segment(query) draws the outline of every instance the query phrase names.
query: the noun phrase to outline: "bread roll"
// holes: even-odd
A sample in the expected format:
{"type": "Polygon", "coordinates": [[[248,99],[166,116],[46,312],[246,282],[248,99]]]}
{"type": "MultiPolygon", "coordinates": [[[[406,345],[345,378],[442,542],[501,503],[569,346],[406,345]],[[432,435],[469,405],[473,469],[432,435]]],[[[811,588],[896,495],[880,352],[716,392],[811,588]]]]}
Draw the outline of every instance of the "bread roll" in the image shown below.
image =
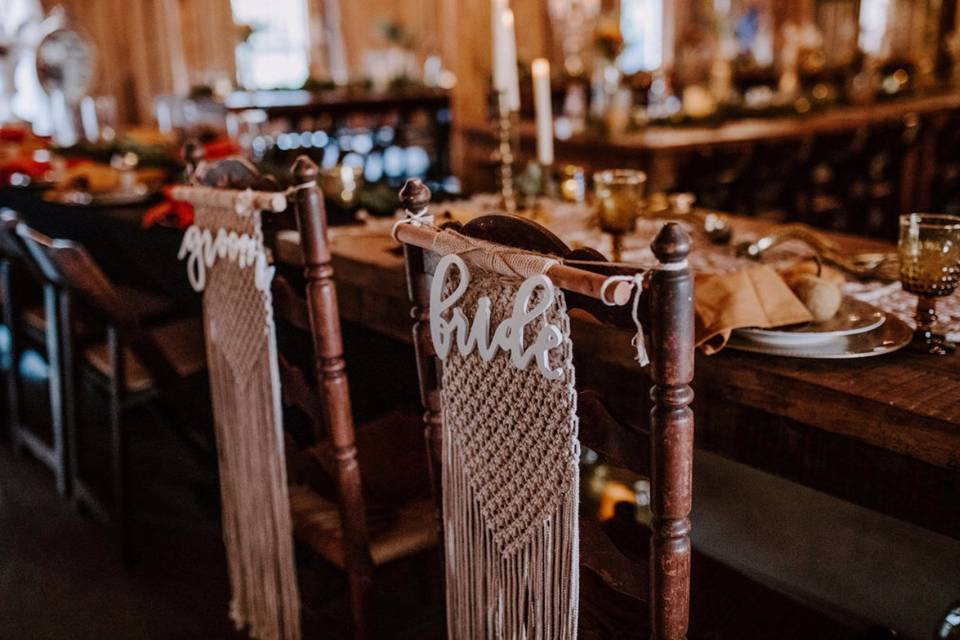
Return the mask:
{"type": "Polygon", "coordinates": [[[834,317],[840,307],[842,296],[840,288],[835,284],[814,275],[799,275],[788,282],[793,291],[810,312],[816,322],[823,322],[834,317]]]}

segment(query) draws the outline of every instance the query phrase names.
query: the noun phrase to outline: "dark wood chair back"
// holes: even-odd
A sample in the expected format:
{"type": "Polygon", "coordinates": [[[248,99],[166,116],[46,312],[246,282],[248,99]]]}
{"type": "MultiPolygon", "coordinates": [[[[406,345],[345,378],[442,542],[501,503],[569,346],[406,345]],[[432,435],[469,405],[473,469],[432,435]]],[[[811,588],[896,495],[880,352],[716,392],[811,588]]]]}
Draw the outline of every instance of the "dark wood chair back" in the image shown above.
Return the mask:
{"type": "Polygon", "coordinates": [[[20,231],[24,226],[18,214],[11,210],[4,210],[0,216],[0,289],[2,293],[3,321],[9,332],[9,349],[10,365],[7,378],[8,419],[14,449],[26,448],[54,472],[58,491],[61,495],[69,496],[72,490],[69,471],[67,434],[70,409],[68,403],[64,374],[69,365],[69,355],[64,353],[60,318],[65,296],[55,284],[47,279],[40,265],[32,254],[20,231]],[[21,377],[19,363],[25,348],[24,340],[30,332],[33,340],[43,345],[45,368],[43,382],[47,385],[49,396],[49,418],[52,439],[49,444],[37,437],[28,426],[29,420],[25,415],[27,403],[22,395],[25,382],[21,377]],[[43,292],[43,315],[42,330],[36,327],[34,332],[22,331],[23,295],[26,291],[20,286],[28,280],[34,281],[43,292]]]}
{"type": "MultiPolygon", "coordinates": [[[[73,311],[74,303],[79,302],[83,305],[84,311],[105,324],[109,342],[116,341],[119,354],[124,346],[129,347],[160,387],[171,384],[179,378],[174,368],[152,337],[141,327],[136,310],[122,295],[82,246],[72,241],[51,238],[21,223],[17,227],[17,234],[47,284],[58,292],[59,298],[57,313],[64,346],[67,352],[72,350],[73,311]]],[[[123,375],[122,370],[117,370],[116,375],[123,375]]]]}
{"type": "MultiPolygon", "coordinates": [[[[639,612],[649,626],[651,636],[659,640],[684,639],[688,623],[691,544],[689,516],[692,496],[693,414],[691,409],[694,357],[693,276],[685,262],[691,247],[690,239],[678,224],[668,223],[652,243],[653,252],[663,267],[648,276],[643,303],[644,325],[650,339],[649,404],[636,387],[644,384],[638,370],[629,375],[630,357],[617,361],[592,337],[606,333],[617,341],[614,350],[630,349],[629,340],[620,327],[634,327],[627,308],[608,308],[593,296],[568,292],[567,307],[587,312],[602,323],[572,328],[579,394],[580,441],[614,463],[650,479],[652,519],[647,558],[630,558],[630,540],[616,540],[616,531],[590,522],[581,523],[581,565],[606,587],[633,601],[648,601],[648,617],[639,612]]],[[[409,294],[414,306],[414,336],[434,485],[440,491],[442,420],[440,368],[429,333],[429,292],[436,256],[419,244],[404,243],[409,294]]],[[[466,236],[563,258],[599,262],[604,258],[593,250],[570,251],[556,236],[533,222],[516,216],[488,215],[454,228],[466,236]]],[[[412,215],[422,213],[429,204],[430,192],[420,181],[409,181],[400,194],[405,207],[412,215]]],[[[598,264],[588,270],[613,275],[618,270],[598,264]]],[[[638,534],[632,543],[644,542],[638,534]]],[[[582,575],[582,586],[589,577],[582,575]]]]}
{"type": "MultiPolygon", "coordinates": [[[[318,168],[307,156],[300,156],[292,168],[296,188],[291,197],[303,255],[306,298],[301,300],[287,281],[279,277],[274,286],[276,312],[292,325],[309,329],[313,344],[314,370],[309,377],[285,361],[280,372],[285,389],[300,389],[299,381],[313,377],[318,385],[315,393],[297,393],[300,407],[306,412],[321,410],[314,436],[322,446],[313,448],[319,455],[318,462],[336,479],[346,565],[353,604],[355,635],[364,634],[367,593],[373,572],[366,506],[357,456],[356,436],[347,375],[338,303],[327,233],[327,221],[322,193],[316,183],[318,168]]],[[[288,390],[284,397],[294,401],[288,390]]]]}

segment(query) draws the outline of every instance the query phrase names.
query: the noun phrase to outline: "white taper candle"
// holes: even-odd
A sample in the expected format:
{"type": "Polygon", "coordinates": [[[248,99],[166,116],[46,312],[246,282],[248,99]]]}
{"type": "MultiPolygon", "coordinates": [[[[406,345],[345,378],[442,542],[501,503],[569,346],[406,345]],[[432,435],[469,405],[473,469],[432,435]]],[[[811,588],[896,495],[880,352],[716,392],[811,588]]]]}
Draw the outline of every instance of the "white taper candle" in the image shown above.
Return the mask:
{"type": "Polygon", "coordinates": [[[504,44],[504,85],[503,89],[507,94],[507,105],[510,111],[520,111],[520,99],[517,54],[514,12],[508,8],[502,13],[502,20],[504,44]]]}
{"type": "Polygon", "coordinates": [[[533,89],[536,121],[538,162],[544,166],[550,166],[554,163],[553,118],[550,70],[550,64],[548,60],[541,58],[533,60],[532,67],[533,89]]]}
{"type": "Polygon", "coordinates": [[[491,20],[493,87],[496,91],[502,91],[506,89],[505,62],[506,54],[503,21],[503,13],[508,9],[508,0],[491,0],[491,20]]]}

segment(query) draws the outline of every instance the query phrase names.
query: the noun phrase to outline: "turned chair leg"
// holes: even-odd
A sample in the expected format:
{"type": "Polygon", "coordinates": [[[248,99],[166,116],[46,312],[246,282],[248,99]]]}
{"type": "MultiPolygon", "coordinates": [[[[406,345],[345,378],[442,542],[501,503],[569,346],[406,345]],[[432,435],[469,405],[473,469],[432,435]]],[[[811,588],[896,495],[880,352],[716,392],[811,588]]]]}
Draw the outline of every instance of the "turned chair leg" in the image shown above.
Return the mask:
{"type": "MultiPolygon", "coordinates": [[[[52,429],[51,465],[55,475],[57,491],[61,496],[70,497],[67,444],[65,434],[65,420],[67,409],[64,404],[63,386],[65,373],[63,363],[63,324],[64,319],[61,315],[62,307],[69,306],[69,297],[67,293],[58,291],[51,285],[46,285],[44,292],[44,300],[46,319],[46,347],[49,366],[49,387],[51,407],[52,429]]],[[[69,312],[65,317],[69,322],[69,312]]]]}
{"type": "Polygon", "coordinates": [[[132,516],[130,509],[128,484],[129,476],[129,460],[128,439],[123,427],[123,418],[122,395],[125,383],[123,348],[117,327],[109,327],[107,336],[110,368],[109,391],[109,418],[111,435],[113,512],[118,545],[125,564],[130,565],[135,559],[132,531],[132,516]]]}
{"type": "Polygon", "coordinates": [[[350,573],[348,576],[352,621],[353,636],[355,640],[364,640],[369,637],[369,631],[367,627],[368,615],[372,608],[372,576],[359,573],[350,573]]]}

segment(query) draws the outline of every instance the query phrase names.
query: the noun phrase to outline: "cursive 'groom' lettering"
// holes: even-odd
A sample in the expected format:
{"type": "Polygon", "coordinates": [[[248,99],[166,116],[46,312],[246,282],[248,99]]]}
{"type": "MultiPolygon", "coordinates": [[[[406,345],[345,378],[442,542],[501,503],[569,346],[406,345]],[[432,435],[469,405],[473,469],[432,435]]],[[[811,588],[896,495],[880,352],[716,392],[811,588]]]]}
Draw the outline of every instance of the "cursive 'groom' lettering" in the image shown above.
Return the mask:
{"type": "Polygon", "coordinates": [[[247,234],[238,234],[234,231],[218,230],[215,237],[210,230],[193,225],[186,230],[178,255],[179,260],[187,259],[188,279],[194,290],[200,292],[204,290],[206,282],[206,273],[220,258],[235,262],[243,269],[254,265],[255,286],[262,291],[269,290],[275,269],[269,264],[259,241],[247,234]]]}
{"type": "Polygon", "coordinates": [[[528,347],[524,346],[524,329],[551,308],[555,298],[554,286],[546,275],[533,276],[524,281],[517,292],[511,315],[499,324],[491,338],[490,333],[491,301],[486,295],[478,300],[472,325],[468,320],[462,309],[454,306],[464,295],[470,282],[470,275],[467,265],[459,256],[451,254],[439,260],[430,291],[430,332],[438,357],[446,359],[455,340],[458,352],[465,357],[476,348],[484,362],[492,360],[498,350],[509,351],[512,364],[523,371],[534,359],[542,376],[552,380],[562,378],[563,369],[550,369],[549,352],[562,343],[562,334],[557,327],[546,322],[541,327],[533,344],[528,347]],[[459,281],[455,289],[445,298],[442,291],[452,266],[458,271],[459,281]],[[531,306],[531,300],[538,289],[543,292],[538,302],[531,306]]]}

